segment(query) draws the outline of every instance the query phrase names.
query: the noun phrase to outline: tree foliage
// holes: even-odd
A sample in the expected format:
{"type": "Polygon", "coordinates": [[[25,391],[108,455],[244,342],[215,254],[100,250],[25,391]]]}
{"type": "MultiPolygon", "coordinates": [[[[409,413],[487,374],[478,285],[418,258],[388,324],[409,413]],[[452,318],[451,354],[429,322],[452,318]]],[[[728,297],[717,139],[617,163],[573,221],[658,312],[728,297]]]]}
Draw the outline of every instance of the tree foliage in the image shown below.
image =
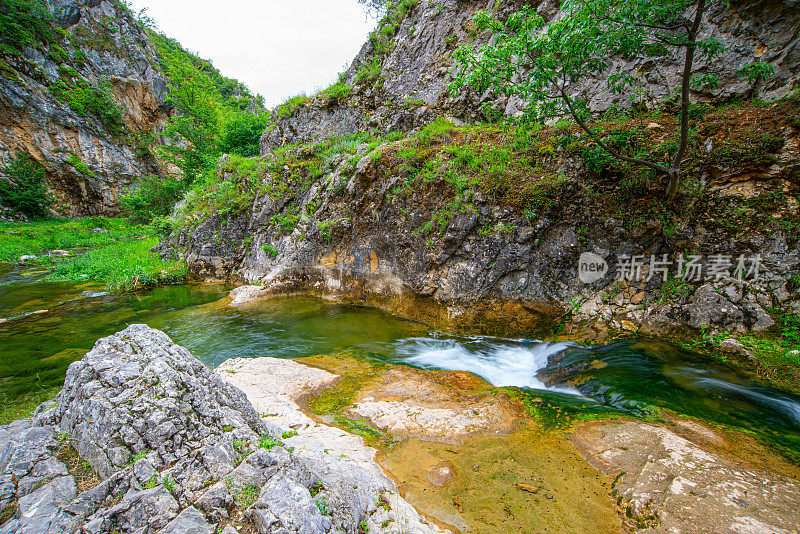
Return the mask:
{"type": "Polygon", "coordinates": [[[158,217],[169,215],[175,203],[182,197],[184,189],[182,182],[171,177],[151,176],[145,176],[139,180],[137,188],[129,194],[120,198],[120,206],[123,212],[132,222],[141,223],[147,223],[158,217]]]}
{"type": "Polygon", "coordinates": [[[256,130],[259,138],[266,123],[266,111],[263,107],[263,99],[253,96],[247,88],[238,81],[222,76],[211,63],[185,50],[177,41],[151,31],[150,36],[156,47],[161,66],[169,82],[170,90],[170,100],[178,112],[171,120],[165,133],[176,141],[162,149],[162,155],[183,170],[185,184],[189,184],[200,176],[213,170],[220,155],[225,151],[245,155],[253,155],[258,153],[256,130]]]}
{"type": "Polygon", "coordinates": [[[563,16],[548,23],[528,5],[503,21],[491,12],[481,11],[475,17],[477,27],[492,31],[494,38],[490,44],[479,47],[462,47],[457,54],[461,69],[452,88],[457,91],[466,85],[482,90],[491,89],[502,95],[518,97],[528,103],[523,119],[538,121],[570,114],[601,150],[620,160],[645,166],[670,178],[667,193],[669,202],[674,198],[679,181],[682,160],[686,149],[691,88],[713,87],[717,81],[710,74],[696,75],[695,60],[709,61],[722,51],[722,45],[713,37],[700,39],[699,35],[707,0],[566,0],[562,6],[563,16]],[[621,94],[628,93],[647,84],[643,73],[635,71],[610,71],[613,57],[631,60],[638,58],[676,56],[683,62],[680,93],[681,121],[680,140],[668,161],[652,161],[617,153],[588,125],[591,117],[587,96],[580,91],[582,82],[606,78],[610,91],[621,94]]]}
{"type": "Polygon", "coordinates": [[[0,53],[15,55],[21,55],[25,47],[29,45],[35,45],[39,42],[51,43],[55,41],[56,37],[51,25],[53,18],[48,8],[42,0],[1,0],[0,5],[0,53]]]}
{"type": "Polygon", "coordinates": [[[45,169],[29,155],[20,152],[16,157],[12,159],[6,166],[0,169],[0,186],[0,201],[14,210],[32,217],[45,217],[47,208],[52,202],[47,193],[47,183],[45,169]]]}
{"type": "Polygon", "coordinates": [[[236,117],[226,124],[224,128],[220,144],[220,151],[223,153],[234,154],[245,157],[258,156],[260,151],[260,139],[265,130],[267,121],[266,114],[254,115],[246,115],[236,117]]]}

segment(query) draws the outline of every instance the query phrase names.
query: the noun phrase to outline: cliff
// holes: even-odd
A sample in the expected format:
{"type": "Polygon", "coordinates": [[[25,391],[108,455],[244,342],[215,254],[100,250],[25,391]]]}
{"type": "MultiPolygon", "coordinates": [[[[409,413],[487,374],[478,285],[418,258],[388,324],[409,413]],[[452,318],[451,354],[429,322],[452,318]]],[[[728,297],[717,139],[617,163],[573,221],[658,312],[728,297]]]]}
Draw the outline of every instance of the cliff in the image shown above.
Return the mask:
{"type": "Polygon", "coordinates": [[[48,38],[25,44],[17,55],[4,48],[0,60],[0,162],[6,163],[21,153],[30,155],[44,167],[54,202],[52,208],[58,214],[68,216],[98,214],[117,215],[119,194],[145,175],[160,175],[164,167],[152,153],[151,147],[164,141],[158,136],[171,111],[167,103],[168,85],[159,67],[156,54],[145,32],[124,6],[111,0],[93,0],[86,2],[57,0],[46,4],[54,19],[44,31],[48,38]]]}
{"type": "MultiPolygon", "coordinates": [[[[368,130],[380,132],[405,131],[429,123],[434,117],[445,115],[463,122],[486,120],[478,106],[488,103],[509,117],[518,115],[524,103],[512,98],[500,97],[488,91],[481,95],[468,91],[454,97],[448,90],[456,70],[455,52],[461,45],[490,42],[491,33],[477,31],[472,17],[480,10],[496,11],[501,17],[521,8],[525,2],[486,0],[399,0],[391,2],[388,12],[336,85],[277,114],[262,138],[262,154],[285,144],[311,141],[368,130]]],[[[715,37],[725,50],[711,62],[701,62],[699,71],[717,76],[720,87],[713,91],[695,90],[694,97],[699,101],[721,102],[744,97],[779,98],[789,93],[800,75],[800,54],[796,41],[800,12],[788,2],[770,0],[766,2],[714,2],[709,9],[700,38],[715,37]],[[777,70],[769,82],[755,86],[739,73],[740,69],[755,60],[769,62],[777,70]]],[[[594,79],[582,85],[593,111],[603,111],[613,107],[654,109],[673,96],[680,84],[681,60],[675,56],[629,60],[609,58],[613,65],[606,74],[626,72],[645,73],[645,86],[635,98],[610,91],[604,78],[594,79]]],[[[561,14],[558,0],[544,0],[533,3],[538,13],[548,21],[557,19],[561,14]]]]}
{"type": "MultiPolygon", "coordinates": [[[[196,276],[262,285],[265,292],[303,291],[377,305],[436,323],[507,335],[551,329],[561,322],[589,336],[622,329],[663,334],[701,327],[760,332],[776,323],[766,309],[798,310],[798,165],[797,96],[789,93],[798,75],[797,48],[798,11],[776,2],[761,10],[738,4],[729,9],[713,7],[705,30],[726,43],[725,53],[712,66],[723,85],[696,117],[683,189],[677,203],[667,210],[660,199],[665,184],[657,177],[598,156],[576,127],[560,124],[538,130],[488,124],[462,126],[462,120],[479,120],[478,103],[491,95],[451,98],[445,90],[452,78],[452,51],[460,41],[485,38],[471,31],[471,18],[482,2],[419,2],[396,3],[339,83],[311,99],[279,108],[262,139],[263,158],[245,167],[239,160],[222,159],[217,174],[220,186],[233,183],[239,196],[217,213],[196,196],[181,210],[171,244],[182,252],[196,276]],[[675,268],[679,255],[691,253],[699,256],[760,257],[759,280],[734,280],[731,276],[687,278],[673,268],[668,277],[615,279],[619,258],[638,256],[643,263],[666,254],[675,268]],[[766,85],[753,87],[737,74],[740,66],[760,56],[773,62],[776,74],[766,85]],[[594,253],[610,265],[605,277],[586,285],[579,279],[578,264],[582,253],[594,253]],[[732,98],[755,94],[776,99],[771,105],[758,100],[724,104],[732,98]]],[[[677,118],[662,107],[648,112],[645,106],[635,112],[607,114],[596,126],[618,138],[630,149],[655,158],[676,136],[677,118]]],[[[677,63],[667,58],[653,67],[654,77],[644,102],[652,106],[674,88],[677,63]]],[[[599,108],[620,102],[601,90],[592,104],[599,108]]],[[[549,17],[558,16],[554,5],[542,2],[538,11],[549,17]]]]}

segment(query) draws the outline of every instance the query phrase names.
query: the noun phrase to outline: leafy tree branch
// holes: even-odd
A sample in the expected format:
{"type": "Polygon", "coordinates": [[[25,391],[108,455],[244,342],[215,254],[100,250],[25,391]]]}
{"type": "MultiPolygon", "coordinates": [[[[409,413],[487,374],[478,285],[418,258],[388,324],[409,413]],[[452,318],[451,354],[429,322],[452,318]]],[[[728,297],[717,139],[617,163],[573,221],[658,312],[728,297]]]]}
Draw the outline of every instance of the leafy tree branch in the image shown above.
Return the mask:
{"type": "MultiPolygon", "coordinates": [[[[526,105],[522,118],[526,121],[541,122],[549,118],[567,115],[604,151],[619,161],[647,167],[668,179],[665,197],[668,203],[673,201],[680,185],[681,169],[686,152],[690,128],[691,90],[698,87],[714,88],[717,82],[713,75],[695,72],[698,60],[711,61],[722,51],[722,45],[714,37],[701,37],[704,17],[710,0],[566,0],[562,7],[563,16],[547,22],[528,5],[502,21],[493,13],[482,11],[475,16],[478,29],[491,31],[492,39],[487,45],[462,47],[457,53],[459,68],[452,90],[456,92],[467,86],[522,100],[526,105]],[[645,82],[640,72],[608,73],[615,58],[629,61],[664,56],[679,57],[682,63],[679,97],[680,119],[679,141],[674,151],[662,161],[654,161],[621,153],[608,145],[592,127],[587,95],[583,94],[593,81],[605,79],[610,91],[620,95],[645,82]]],[[[768,74],[768,69],[755,65],[746,72],[755,79],[768,74]]]]}

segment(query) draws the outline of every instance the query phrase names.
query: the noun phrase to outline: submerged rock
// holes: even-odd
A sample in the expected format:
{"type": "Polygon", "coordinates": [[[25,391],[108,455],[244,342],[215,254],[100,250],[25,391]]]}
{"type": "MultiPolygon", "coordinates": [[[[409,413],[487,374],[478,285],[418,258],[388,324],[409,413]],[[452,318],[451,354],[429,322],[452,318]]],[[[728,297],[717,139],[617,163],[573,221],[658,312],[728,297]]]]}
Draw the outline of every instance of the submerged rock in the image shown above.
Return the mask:
{"type": "Polygon", "coordinates": [[[797,532],[800,527],[800,481],[752,467],[708,450],[666,428],[634,421],[621,421],[581,427],[572,434],[573,442],[591,464],[610,477],[615,477],[614,490],[627,514],[641,528],[651,527],[653,532],[685,533],[705,532],[726,533],[772,533],[797,532]]]}

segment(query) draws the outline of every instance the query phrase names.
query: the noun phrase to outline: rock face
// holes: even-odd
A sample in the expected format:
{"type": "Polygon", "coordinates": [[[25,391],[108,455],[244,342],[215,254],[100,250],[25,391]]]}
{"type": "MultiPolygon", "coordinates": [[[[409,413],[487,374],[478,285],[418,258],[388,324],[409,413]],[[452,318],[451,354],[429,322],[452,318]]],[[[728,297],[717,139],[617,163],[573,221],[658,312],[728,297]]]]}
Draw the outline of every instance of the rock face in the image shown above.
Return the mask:
{"type": "MultiPolygon", "coordinates": [[[[346,97],[323,92],[289,114],[278,114],[261,139],[264,162],[281,161],[280,167],[266,175],[252,205],[233,215],[216,215],[184,227],[171,241],[197,277],[258,286],[246,292],[249,296],[305,292],[374,306],[437,325],[508,336],[552,331],[556,324],[567,322],[568,332],[598,338],[619,330],[676,335],[686,329],[760,332],[774,325],[767,308],[800,309],[797,275],[800,266],[797,227],[798,128],[795,120],[783,118],[771,134],[780,139],[765,158],[745,161],[744,151],[726,160],[716,155],[735,149],[731,129],[748,121],[762,126],[774,120],[735,112],[709,122],[700,129],[721,132],[706,139],[697,158],[704,160],[684,179],[699,190],[685,195],[688,214],[673,227],[663,221],[663,205],[629,218],[627,203],[664,194],[658,178],[649,179],[644,192],[609,197],[639,179],[618,169],[590,172],[585,158],[562,154],[560,133],[516,156],[525,173],[508,179],[524,183],[511,201],[499,199],[507,185],[484,185],[491,178],[470,176],[455,160],[480,134],[475,130],[440,133],[422,148],[419,128],[444,114],[455,122],[480,120],[479,103],[492,102],[511,116],[518,112],[518,103],[468,93],[454,99],[446,90],[452,80],[453,54],[460,43],[488,40],[488,35],[476,35],[470,21],[477,10],[487,8],[508,12],[520,7],[517,2],[420,1],[401,13],[391,6],[391,23],[366,44],[341,81],[353,87],[346,97]],[[637,256],[645,263],[667,254],[673,263],[688,251],[704,256],[760,257],[758,280],[702,279],[681,284],[656,277],[617,284],[619,258],[637,256]],[[383,132],[412,130],[406,138],[376,146],[364,142],[351,152],[330,155],[331,145],[276,149],[283,145],[364,131],[383,132]],[[740,214],[770,195],[787,200],[785,206],[765,209],[747,224],[730,221],[729,199],[742,203],[740,214]],[[609,263],[607,277],[585,285],[578,276],[578,260],[585,251],[609,263]],[[767,216],[786,224],[760,231],[755,220],[767,216]],[[548,197],[548,179],[564,184],[548,197]],[[518,200],[530,193],[534,201],[518,200]],[[605,210],[613,201],[617,212],[605,210]]],[[[797,9],[773,0],[758,7],[717,3],[709,10],[704,31],[724,43],[725,53],[706,69],[721,80],[715,97],[697,92],[697,100],[724,100],[739,96],[782,97],[798,78],[797,9]],[[752,87],[737,72],[756,57],[768,60],[777,70],[769,84],[752,87]]],[[[672,58],[629,63],[615,60],[612,71],[631,69],[647,73],[647,86],[638,103],[646,107],[665,101],[676,86],[679,64],[672,58]]],[[[593,110],[626,104],[598,83],[590,83],[593,110]]],[[[664,143],[676,133],[658,124],[630,124],[630,131],[658,131],[652,143],[664,143]]],[[[558,2],[541,2],[537,10],[547,19],[559,16],[558,2]]],[[[769,107],[777,113],[789,101],[769,107]]]]}
{"type": "Polygon", "coordinates": [[[170,106],[166,104],[167,84],[159,68],[155,52],[146,34],[127,11],[110,0],[94,0],[87,2],[60,0],[50,3],[59,30],[66,30],[67,38],[49,48],[28,46],[22,57],[1,57],[4,68],[0,70],[0,162],[4,163],[20,153],[29,154],[46,169],[52,191],[60,202],[54,203],[54,209],[62,215],[118,214],[118,195],[143,175],[162,174],[161,165],[140,140],[152,136],[157,137],[170,112],[170,106]],[[80,114],[67,103],[57,98],[51,89],[59,83],[74,84],[80,79],[97,88],[104,81],[109,83],[108,93],[121,110],[125,131],[114,128],[91,111],[80,114]]]}
{"type": "MultiPolygon", "coordinates": [[[[491,36],[485,33],[476,35],[472,19],[478,10],[488,10],[507,14],[519,9],[524,4],[515,0],[503,1],[421,0],[408,9],[396,7],[402,2],[392,2],[389,11],[393,23],[380,26],[381,32],[389,38],[374,37],[366,43],[343,76],[342,83],[354,86],[347,98],[333,99],[323,93],[305,103],[290,118],[277,118],[261,139],[262,154],[284,144],[350,134],[370,128],[385,132],[410,129],[429,122],[433,116],[444,114],[469,122],[481,118],[478,106],[487,103],[510,117],[520,113],[521,102],[487,93],[452,96],[447,90],[453,79],[456,50],[464,43],[487,43],[491,36]]],[[[780,97],[790,92],[800,73],[800,51],[795,40],[800,14],[787,2],[772,0],[758,6],[716,3],[709,8],[701,37],[715,36],[726,49],[712,64],[696,66],[718,77],[721,89],[712,95],[697,91],[694,96],[699,100],[727,99],[755,94],[768,98],[780,97]],[[776,74],[767,85],[752,85],[739,73],[740,69],[755,60],[766,61],[776,67],[776,74]]],[[[677,57],[639,59],[635,61],[615,60],[607,73],[635,72],[644,74],[646,85],[635,104],[653,107],[676,92],[683,67],[677,57]]],[[[627,95],[616,94],[608,88],[605,78],[587,82],[581,89],[591,95],[590,108],[599,112],[613,106],[627,107],[632,104],[627,95]]],[[[560,17],[559,3],[552,0],[538,2],[537,12],[548,21],[560,17]]]]}
{"type": "MultiPolygon", "coordinates": [[[[133,325],[118,334],[100,340],[84,358],[70,366],[64,388],[55,401],[41,406],[32,418],[0,428],[0,533],[43,533],[62,532],[105,533],[195,532],[199,533],[251,531],[266,533],[356,533],[365,520],[378,532],[396,532],[374,524],[390,512],[377,506],[380,498],[391,504],[391,512],[411,522],[414,532],[440,532],[426,523],[397,494],[393,485],[371,461],[374,452],[364,447],[360,439],[326,426],[319,435],[297,436],[291,447],[280,440],[291,428],[263,420],[243,393],[172,342],[165,334],[142,325],[133,325]],[[331,455],[330,443],[319,439],[334,435],[351,447],[357,460],[331,455]]],[[[270,411],[268,403],[259,405],[259,410],[270,411]]]]}
{"type": "Polygon", "coordinates": [[[629,421],[616,423],[606,423],[582,429],[573,435],[573,441],[590,463],[610,477],[617,477],[614,491],[637,526],[650,532],[681,533],[788,533],[800,530],[800,486],[796,480],[751,468],[706,450],[665,428],[629,421]]]}

